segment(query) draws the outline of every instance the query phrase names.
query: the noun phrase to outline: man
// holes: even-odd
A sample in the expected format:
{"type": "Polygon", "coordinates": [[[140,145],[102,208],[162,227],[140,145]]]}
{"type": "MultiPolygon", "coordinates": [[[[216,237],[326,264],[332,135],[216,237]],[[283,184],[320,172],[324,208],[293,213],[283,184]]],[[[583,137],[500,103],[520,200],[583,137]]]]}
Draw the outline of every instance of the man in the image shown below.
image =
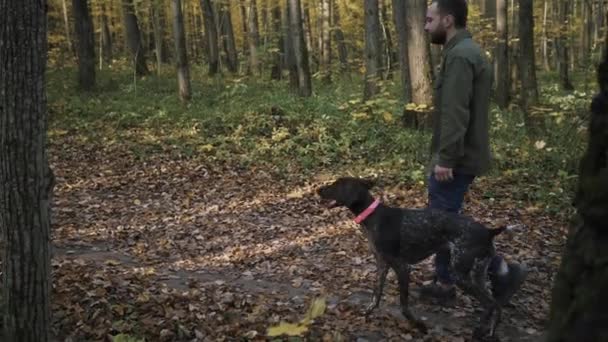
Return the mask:
{"type": "MultiPolygon", "coordinates": [[[[489,105],[492,86],[492,68],[479,45],[475,43],[466,28],[467,16],[467,4],[465,0],[434,0],[427,10],[425,30],[430,36],[432,43],[443,45],[441,69],[435,81],[433,133],[431,145],[432,158],[428,189],[429,207],[457,213],[461,211],[464,196],[475,177],[484,174],[490,167],[489,122],[489,105]]],[[[527,274],[525,267],[516,263],[506,263],[502,257],[496,256],[490,266],[489,273],[494,296],[498,299],[506,303],[521,285],[527,274]]],[[[451,299],[455,297],[454,281],[449,273],[450,251],[446,248],[435,255],[436,276],[434,284],[422,288],[422,294],[443,299],[451,299]]]]}

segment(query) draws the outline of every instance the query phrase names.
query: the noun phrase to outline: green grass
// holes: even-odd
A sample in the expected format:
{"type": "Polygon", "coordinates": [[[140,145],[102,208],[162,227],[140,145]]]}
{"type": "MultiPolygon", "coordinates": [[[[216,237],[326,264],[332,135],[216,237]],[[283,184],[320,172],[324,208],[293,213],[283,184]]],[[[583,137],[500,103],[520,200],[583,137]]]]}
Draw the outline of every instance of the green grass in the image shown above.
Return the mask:
{"type": "MultiPolygon", "coordinates": [[[[376,174],[399,181],[421,183],[424,179],[430,133],[403,128],[401,121],[402,105],[399,100],[397,81],[384,81],[381,97],[367,103],[361,103],[362,81],[359,77],[336,79],[330,86],[314,79],[314,96],[304,99],[291,94],[286,81],[271,81],[266,77],[219,77],[212,80],[202,69],[194,67],[192,74],[193,98],[188,104],[181,104],[177,97],[175,77],[170,69],[160,77],[150,76],[135,81],[131,72],[119,69],[97,72],[97,90],[86,93],[78,93],[75,82],[75,69],[50,70],[48,76],[48,91],[51,120],[50,139],[66,132],[75,132],[87,143],[124,144],[137,156],[143,158],[155,153],[165,153],[169,149],[184,156],[234,162],[247,166],[262,167],[278,175],[295,174],[306,176],[322,170],[341,172],[348,170],[362,174],[376,174]]],[[[512,185],[522,201],[540,202],[548,210],[557,211],[569,206],[569,197],[576,180],[577,164],[584,147],[585,134],[581,130],[586,124],[587,110],[594,84],[589,87],[590,92],[563,93],[555,85],[555,75],[544,74],[539,77],[543,104],[536,114],[543,130],[532,138],[525,132],[522,113],[515,108],[506,111],[492,107],[492,147],[496,160],[491,175],[512,185]]],[[[580,83],[586,78],[577,74],[575,80],[580,83]]]]}

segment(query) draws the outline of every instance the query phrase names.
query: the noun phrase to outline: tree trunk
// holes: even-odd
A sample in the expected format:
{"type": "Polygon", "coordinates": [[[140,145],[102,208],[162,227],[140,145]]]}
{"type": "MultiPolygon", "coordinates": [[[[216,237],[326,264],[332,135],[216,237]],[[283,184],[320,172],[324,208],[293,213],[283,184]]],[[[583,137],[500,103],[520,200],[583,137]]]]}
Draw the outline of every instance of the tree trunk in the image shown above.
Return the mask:
{"type": "Polygon", "coordinates": [[[364,0],[365,12],[365,62],[366,67],[364,93],[364,100],[370,99],[379,92],[378,82],[381,76],[379,65],[380,41],[380,28],[378,8],[378,0],[364,0]]]}
{"type": "Polygon", "coordinates": [[[106,14],[105,6],[103,4],[101,7],[102,14],[101,12],[101,44],[103,52],[102,57],[106,64],[111,64],[113,59],[112,46],[112,40],[111,31],[110,31],[108,18],[106,14]]]}
{"type": "Polygon", "coordinates": [[[238,69],[238,63],[237,54],[230,9],[225,3],[220,3],[219,7],[220,29],[223,47],[226,57],[226,64],[230,72],[236,73],[238,69]]]}
{"type": "Polygon", "coordinates": [[[175,38],[176,61],[179,97],[182,102],[187,102],[191,96],[191,86],[189,72],[189,68],[186,49],[186,44],[183,15],[182,13],[181,0],[172,0],[173,22],[174,40],[175,38]]]}
{"type": "Polygon", "coordinates": [[[293,44],[294,37],[291,26],[291,17],[290,2],[293,0],[285,0],[284,30],[285,34],[284,47],[285,45],[285,66],[289,72],[290,89],[297,91],[298,87],[298,71],[294,49],[294,42],[293,44]]]}
{"type": "Polygon", "coordinates": [[[608,54],[606,54],[602,63],[598,69],[598,82],[601,90],[592,101],[588,144],[580,163],[578,187],[574,202],[579,218],[578,222],[571,227],[559,270],[554,282],[547,337],[546,342],[587,341],[605,341],[608,336],[608,314],[605,307],[608,302],[608,268],[606,262],[608,258],[608,232],[605,224],[608,220],[608,165],[607,161],[608,151],[608,54]]]}
{"type": "Polygon", "coordinates": [[[127,37],[127,43],[131,53],[136,73],[139,76],[147,75],[149,73],[146,62],[144,48],[141,40],[141,36],[138,21],[133,3],[133,0],[122,0],[123,7],[124,19],[127,37]]]}
{"type": "Polygon", "coordinates": [[[331,0],[322,0],[322,11],[321,15],[322,27],[322,32],[321,36],[323,46],[321,60],[321,68],[320,68],[322,76],[325,82],[331,82],[331,61],[332,57],[331,50],[331,31],[330,12],[331,0]]]}
{"type": "Polygon", "coordinates": [[[203,15],[205,31],[205,35],[207,38],[207,47],[209,63],[209,75],[212,76],[216,75],[219,71],[219,55],[218,38],[216,22],[215,18],[215,14],[210,0],[201,0],[201,10],[203,15]]]}
{"type": "Polygon", "coordinates": [[[393,57],[393,45],[391,33],[388,23],[389,23],[388,17],[388,6],[383,0],[379,0],[379,19],[381,35],[380,67],[383,72],[383,79],[392,79],[393,69],[394,64],[393,57]]]}
{"type": "Polygon", "coordinates": [[[46,151],[48,120],[45,73],[47,60],[47,0],[0,0],[0,95],[0,174],[0,227],[4,244],[3,263],[3,333],[0,337],[2,341],[50,341],[51,322],[50,298],[52,286],[50,260],[50,201],[53,185],[53,178],[46,151]]]}
{"type": "Polygon", "coordinates": [[[542,38],[543,36],[542,46],[543,66],[545,71],[550,71],[551,69],[549,61],[548,48],[547,20],[548,14],[548,6],[549,2],[548,0],[544,0],[543,9],[543,25],[542,38]]]}
{"type": "Polygon", "coordinates": [[[347,48],[345,42],[344,34],[341,28],[340,12],[339,10],[338,1],[334,1],[333,4],[334,5],[332,15],[333,13],[333,24],[335,36],[334,38],[336,43],[338,52],[338,56],[340,63],[340,69],[342,73],[348,73],[350,70],[348,63],[348,53],[347,48]]]}
{"type": "Polygon", "coordinates": [[[164,16],[163,9],[160,3],[156,1],[151,1],[152,23],[154,35],[154,47],[157,63],[157,73],[159,76],[161,75],[162,65],[166,59],[165,53],[164,36],[164,28],[162,24],[162,19],[164,16]]]}
{"type": "Polygon", "coordinates": [[[276,50],[273,54],[273,64],[271,68],[271,79],[276,80],[282,79],[282,57],[285,53],[284,44],[284,34],[282,31],[282,24],[280,0],[276,0],[272,5],[271,13],[272,35],[274,37],[273,42],[276,50]]]}
{"type": "MultiPolygon", "coordinates": [[[[303,13],[302,11],[303,19],[303,23],[305,38],[306,45],[309,56],[309,65],[311,69],[315,64],[318,68],[319,60],[316,56],[315,51],[313,48],[313,38],[312,25],[310,17],[310,5],[307,1],[302,4],[303,8],[303,13]]],[[[319,29],[319,36],[322,36],[322,33],[319,29]]],[[[322,49],[318,49],[318,52],[321,53],[322,49]]]]}
{"type": "Polygon", "coordinates": [[[558,65],[560,80],[560,85],[563,90],[569,91],[574,89],[570,79],[569,68],[570,59],[569,56],[570,51],[567,42],[567,30],[569,26],[568,22],[570,18],[569,11],[571,7],[570,0],[558,0],[558,17],[559,23],[565,23],[560,26],[560,31],[556,40],[558,55],[558,65]]]}
{"type": "Polygon", "coordinates": [[[592,9],[592,5],[591,0],[582,0],[582,11],[583,27],[581,31],[581,46],[579,60],[579,66],[585,67],[589,65],[590,61],[591,40],[593,32],[592,9]]]}
{"type": "Polygon", "coordinates": [[[77,38],[78,64],[78,82],[80,90],[91,90],[95,85],[95,54],[94,31],[93,25],[88,7],[87,0],[72,0],[72,6],[75,23],[75,33],[77,38]]]}
{"type": "Polygon", "coordinates": [[[410,74],[408,60],[408,43],[407,38],[406,15],[406,2],[402,0],[392,0],[393,8],[393,17],[397,34],[399,50],[398,55],[401,78],[402,90],[402,99],[406,104],[412,101],[410,74]]]}
{"type": "MultiPolygon", "coordinates": [[[[427,5],[426,0],[412,0],[407,2],[406,15],[408,51],[408,55],[409,66],[412,88],[412,103],[431,105],[433,96],[431,83],[430,52],[428,37],[424,30],[424,21],[419,18],[425,18],[427,5]]],[[[426,119],[424,125],[428,124],[426,119]]]]}
{"type": "MultiPolygon", "coordinates": [[[[520,42],[519,55],[520,59],[519,68],[519,77],[521,81],[521,104],[525,114],[529,108],[538,103],[538,95],[536,75],[534,45],[533,0],[519,0],[519,36],[520,42]]],[[[529,129],[533,127],[528,116],[527,124],[529,129]]]]}
{"type": "Polygon", "coordinates": [[[497,13],[497,4],[496,0],[481,0],[485,2],[485,4],[483,10],[483,16],[487,19],[494,19],[497,13]]]}
{"type": "Polygon", "coordinates": [[[496,0],[496,22],[497,36],[498,40],[496,44],[495,61],[496,96],[496,101],[499,107],[503,109],[507,107],[509,100],[509,74],[508,38],[509,38],[507,18],[508,12],[508,5],[507,0],[496,0]]]}
{"type": "Polygon", "coordinates": [[[260,63],[258,54],[258,50],[260,42],[258,20],[258,16],[256,0],[249,0],[248,17],[248,29],[249,39],[248,37],[249,47],[250,69],[252,73],[256,74],[256,75],[260,73],[260,63]]]}
{"type": "Polygon", "coordinates": [[[62,0],[62,7],[63,13],[64,25],[66,36],[66,40],[68,47],[69,52],[73,55],[76,55],[76,52],[73,46],[73,42],[71,36],[71,32],[70,28],[69,17],[66,0],[62,0]]]}
{"type": "Polygon", "coordinates": [[[300,0],[289,0],[290,9],[290,31],[292,35],[291,41],[292,41],[298,75],[298,94],[304,97],[308,97],[312,95],[311,76],[308,61],[308,53],[305,42],[302,21],[300,0]]]}

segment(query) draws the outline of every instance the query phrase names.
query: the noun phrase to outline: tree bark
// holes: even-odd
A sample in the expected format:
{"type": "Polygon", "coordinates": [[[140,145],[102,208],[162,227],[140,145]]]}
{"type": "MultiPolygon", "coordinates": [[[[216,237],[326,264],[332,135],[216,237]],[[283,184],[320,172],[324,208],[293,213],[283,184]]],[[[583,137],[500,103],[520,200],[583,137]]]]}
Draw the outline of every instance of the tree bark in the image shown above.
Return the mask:
{"type": "Polygon", "coordinates": [[[78,56],[78,82],[80,90],[91,90],[95,85],[95,54],[94,31],[93,25],[88,7],[87,0],[73,0],[72,5],[75,22],[75,28],[78,56]]]}
{"type": "Polygon", "coordinates": [[[63,13],[64,25],[66,36],[66,40],[68,47],[69,52],[74,55],[76,55],[76,52],[73,46],[73,42],[71,36],[71,32],[70,27],[68,10],[66,0],[62,0],[62,7],[63,13]]]}
{"type": "Polygon", "coordinates": [[[203,16],[204,20],[205,34],[207,38],[207,47],[209,63],[209,75],[212,76],[216,75],[219,71],[219,55],[218,38],[215,14],[210,0],[201,0],[201,9],[203,16]]]}
{"type": "Polygon", "coordinates": [[[542,46],[543,66],[545,71],[550,71],[551,69],[549,61],[548,44],[547,22],[548,14],[548,9],[549,1],[545,0],[543,2],[543,30],[542,35],[543,39],[542,42],[542,46]]]}
{"type": "Polygon", "coordinates": [[[381,76],[380,63],[379,65],[380,42],[380,29],[378,0],[364,0],[365,12],[365,63],[366,67],[364,93],[364,100],[372,99],[379,91],[378,82],[381,76]]]}
{"type": "Polygon", "coordinates": [[[225,3],[220,3],[219,6],[220,30],[223,47],[226,57],[226,64],[230,72],[236,73],[238,69],[238,63],[235,39],[234,37],[233,28],[230,9],[225,3]]]}
{"type": "Polygon", "coordinates": [[[249,36],[248,40],[249,44],[249,48],[250,68],[251,72],[257,75],[260,74],[260,62],[259,57],[258,50],[260,43],[259,29],[258,18],[258,13],[256,0],[249,0],[248,15],[248,32],[249,36]]]}
{"type": "Polygon", "coordinates": [[[48,162],[47,147],[47,137],[48,119],[45,74],[47,59],[47,0],[0,0],[0,95],[0,174],[0,227],[4,244],[3,265],[3,333],[0,339],[4,341],[49,341],[51,328],[50,306],[51,286],[50,249],[50,198],[53,186],[53,176],[48,162]]]}
{"type": "MultiPolygon", "coordinates": [[[[520,41],[519,56],[519,76],[521,83],[521,103],[524,113],[528,113],[528,108],[538,103],[538,96],[535,61],[534,41],[533,2],[532,0],[519,0],[519,37],[520,41]]],[[[528,116],[527,124],[527,128],[531,128],[532,124],[528,116]]]]}
{"type": "Polygon", "coordinates": [[[284,46],[285,50],[285,59],[284,64],[289,73],[289,83],[291,89],[297,91],[298,85],[298,79],[297,64],[295,58],[293,36],[290,23],[291,18],[290,1],[292,0],[285,0],[284,30],[285,34],[284,46]]]}
{"type": "Polygon", "coordinates": [[[302,21],[300,0],[289,0],[290,24],[291,41],[293,45],[293,49],[296,63],[298,79],[298,94],[304,97],[308,97],[312,95],[311,76],[308,61],[308,53],[305,42],[302,21]]]}
{"type": "Polygon", "coordinates": [[[173,27],[175,43],[177,76],[179,96],[182,102],[187,102],[191,96],[191,86],[186,48],[186,44],[183,15],[182,13],[181,0],[172,0],[173,22],[173,27]]]}
{"type": "Polygon", "coordinates": [[[398,44],[399,50],[398,55],[401,78],[402,90],[402,99],[406,104],[412,102],[412,96],[408,56],[408,43],[407,38],[406,15],[406,2],[401,0],[392,0],[393,8],[393,18],[397,34],[398,44]]]}
{"type": "Polygon", "coordinates": [[[106,13],[105,7],[102,3],[101,10],[101,44],[103,52],[102,57],[106,64],[111,64],[113,59],[112,46],[112,41],[111,30],[110,32],[108,17],[106,13]]]}
{"type": "Polygon", "coordinates": [[[503,109],[507,107],[509,100],[509,81],[509,67],[508,42],[509,38],[507,17],[508,13],[508,5],[507,0],[496,0],[496,22],[497,36],[498,40],[496,45],[495,56],[495,68],[496,90],[496,101],[498,106],[503,109]]]}
{"type": "Polygon", "coordinates": [[[272,36],[276,38],[272,40],[275,47],[276,52],[273,53],[273,64],[271,68],[271,79],[276,80],[282,79],[282,57],[285,53],[284,42],[284,33],[282,29],[282,24],[281,9],[280,0],[274,0],[271,11],[271,21],[273,34],[272,36]]]}
{"type": "Polygon", "coordinates": [[[154,47],[157,63],[157,73],[159,76],[161,75],[162,65],[166,59],[165,53],[166,55],[164,40],[164,28],[162,24],[162,19],[164,16],[163,9],[160,3],[156,1],[152,0],[151,2],[152,22],[154,37],[154,47]]]}
{"type": "Polygon", "coordinates": [[[608,313],[605,306],[608,301],[608,263],[608,230],[605,223],[608,219],[608,57],[606,53],[598,69],[598,83],[601,91],[592,100],[588,145],[580,163],[578,187],[574,202],[578,216],[578,222],[571,227],[559,270],[554,283],[546,342],[587,341],[604,341],[608,336],[608,313]]]}
{"type": "Polygon", "coordinates": [[[379,0],[379,18],[381,37],[380,65],[384,79],[392,79],[393,75],[393,68],[394,64],[393,57],[394,56],[393,49],[393,45],[391,32],[388,23],[389,23],[388,14],[388,6],[385,2],[385,0],[379,0]]]}
{"type": "Polygon", "coordinates": [[[345,42],[344,34],[341,28],[340,9],[339,11],[338,1],[334,1],[333,4],[334,5],[332,15],[333,13],[333,24],[335,36],[334,38],[336,43],[338,52],[338,56],[340,63],[340,69],[342,73],[348,73],[350,70],[348,62],[348,51],[345,42]]]}
{"type": "Polygon", "coordinates": [[[411,0],[407,2],[406,15],[408,51],[408,56],[410,75],[412,87],[412,101],[417,104],[421,104],[432,105],[432,91],[431,78],[432,72],[430,66],[430,49],[428,36],[424,30],[424,21],[419,18],[425,18],[427,5],[426,0],[411,0]]]}
{"type": "Polygon", "coordinates": [[[322,34],[320,34],[323,46],[322,50],[321,63],[321,68],[320,68],[323,79],[327,82],[331,82],[331,64],[332,60],[331,45],[331,31],[330,12],[331,0],[322,0],[322,11],[321,16],[322,26],[322,34]]]}
{"type": "Polygon", "coordinates": [[[570,53],[567,43],[567,30],[569,26],[570,14],[569,16],[571,5],[570,0],[558,0],[558,17],[559,23],[563,23],[560,27],[559,35],[556,39],[556,43],[558,55],[558,64],[560,83],[561,89],[569,91],[574,89],[570,79],[569,65],[570,61],[569,53],[570,53]]]}
{"type": "Polygon", "coordinates": [[[141,40],[141,34],[137,17],[135,12],[135,8],[133,4],[133,0],[122,0],[123,7],[124,19],[127,37],[127,43],[130,50],[136,73],[139,76],[147,75],[149,71],[146,63],[144,47],[141,40]]]}

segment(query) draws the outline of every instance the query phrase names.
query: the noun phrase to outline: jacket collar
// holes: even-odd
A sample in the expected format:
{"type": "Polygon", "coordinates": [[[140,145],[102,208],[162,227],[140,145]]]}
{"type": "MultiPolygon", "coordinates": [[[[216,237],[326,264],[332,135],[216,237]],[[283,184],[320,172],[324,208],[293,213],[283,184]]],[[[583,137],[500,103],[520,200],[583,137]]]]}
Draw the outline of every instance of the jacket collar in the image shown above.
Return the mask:
{"type": "Polygon", "coordinates": [[[453,47],[463,40],[467,38],[472,38],[472,36],[470,32],[466,29],[460,29],[444,46],[443,51],[442,53],[444,57],[453,47]]]}

